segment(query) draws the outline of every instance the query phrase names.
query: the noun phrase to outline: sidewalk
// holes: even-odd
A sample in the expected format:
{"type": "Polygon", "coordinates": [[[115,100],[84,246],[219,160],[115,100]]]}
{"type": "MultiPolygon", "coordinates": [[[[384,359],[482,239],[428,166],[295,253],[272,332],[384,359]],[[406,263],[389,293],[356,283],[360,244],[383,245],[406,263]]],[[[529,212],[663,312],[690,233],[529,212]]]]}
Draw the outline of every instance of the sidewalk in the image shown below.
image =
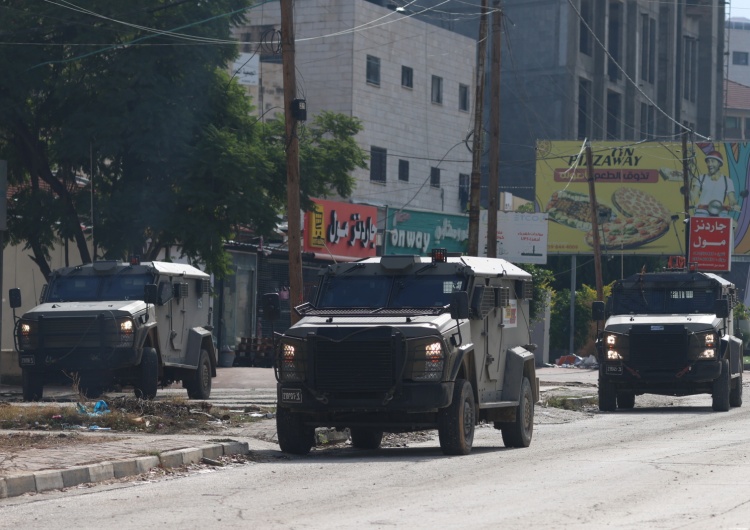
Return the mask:
{"type": "MultiPolygon", "coordinates": [[[[90,432],[64,433],[69,436],[88,437],[86,442],[60,443],[58,447],[39,449],[31,448],[0,455],[0,499],[22,495],[135,476],[157,467],[171,468],[200,463],[204,458],[215,460],[224,456],[247,455],[252,450],[266,450],[269,444],[262,439],[272,439],[275,434],[275,419],[263,419],[242,430],[243,436],[225,436],[220,433],[201,435],[155,435],[134,433],[90,432]]],[[[570,368],[543,367],[537,369],[541,392],[568,385],[597,385],[597,370],[570,368]]],[[[7,385],[0,388],[1,395],[14,395],[21,390],[7,385]]],[[[60,437],[63,433],[32,431],[31,434],[60,437]]],[[[272,386],[273,374],[268,381],[252,381],[259,387],[272,386]]],[[[0,437],[15,433],[30,434],[29,431],[16,431],[0,430],[0,437]]],[[[226,378],[237,377],[240,371],[224,374],[226,378]]]]}

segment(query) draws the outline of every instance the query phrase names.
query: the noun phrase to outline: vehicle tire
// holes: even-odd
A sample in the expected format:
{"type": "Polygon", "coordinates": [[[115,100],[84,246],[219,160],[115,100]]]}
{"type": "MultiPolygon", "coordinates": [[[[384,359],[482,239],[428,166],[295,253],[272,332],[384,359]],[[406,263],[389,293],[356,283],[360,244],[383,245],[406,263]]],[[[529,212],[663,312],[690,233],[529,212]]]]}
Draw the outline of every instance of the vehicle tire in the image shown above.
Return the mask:
{"type": "Polygon", "coordinates": [[[721,361],[721,372],[717,380],[714,380],[712,394],[712,407],[714,411],[721,412],[725,412],[729,410],[730,406],[730,398],[731,376],[729,369],[729,361],[725,359],[721,361]]]}
{"type": "Polygon", "coordinates": [[[276,413],[277,435],[279,446],[282,452],[298,455],[305,455],[309,453],[314,443],[314,428],[305,426],[301,415],[293,413],[288,409],[284,407],[278,407],[276,413]]]}
{"type": "Polygon", "coordinates": [[[209,399],[211,394],[212,384],[211,366],[208,354],[206,350],[201,350],[197,368],[185,386],[190,399],[209,399]]]}
{"type": "Polygon", "coordinates": [[[635,393],[631,392],[618,392],[616,395],[616,402],[617,408],[622,409],[633,409],[635,404],[635,393]]]}
{"type": "Polygon", "coordinates": [[[158,381],[158,356],[155,348],[144,348],[143,350],[141,362],[139,366],[139,378],[137,383],[134,388],[134,393],[137,398],[148,400],[153,400],[157,393],[158,381]]]}
{"type": "Polygon", "coordinates": [[[533,396],[530,383],[528,378],[524,377],[522,383],[519,403],[516,413],[516,419],[513,423],[504,424],[501,429],[503,442],[506,447],[527,447],[530,445],[533,433],[534,413],[534,405],[533,396]]]}
{"type": "Polygon", "coordinates": [[[741,372],[739,377],[732,380],[732,387],[730,391],[730,407],[742,407],[742,398],[743,390],[742,385],[743,381],[742,374],[741,372]]]}
{"type": "Polygon", "coordinates": [[[352,446],[358,449],[378,449],[381,444],[383,436],[383,431],[379,431],[365,428],[351,428],[350,431],[352,446]]]}
{"type": "Polygon", "coordinates": [[[598,386],[599,410],[602,411],[615,411],[617,407],[617,394],[615,385],[605,380],[604,381],[600,376],[598,386]]]}
{"type": "Polygon", "coordinates": [[[44,383],[43,374],[31,371],[27,369],[22,369],[22,394],[23,400],[27,402],[32,401],[38,401],[42,400],[44,383]]]}
{"type": "Polygon", "coordinates": [[[456,379],[454,386],[452,403],[448,407],[438,410],[438,430],[441,449],[445,455],[466,455],[470,453],[472,448],[475,426],[476,410],[472,386],[466,379],[456,379]]]}

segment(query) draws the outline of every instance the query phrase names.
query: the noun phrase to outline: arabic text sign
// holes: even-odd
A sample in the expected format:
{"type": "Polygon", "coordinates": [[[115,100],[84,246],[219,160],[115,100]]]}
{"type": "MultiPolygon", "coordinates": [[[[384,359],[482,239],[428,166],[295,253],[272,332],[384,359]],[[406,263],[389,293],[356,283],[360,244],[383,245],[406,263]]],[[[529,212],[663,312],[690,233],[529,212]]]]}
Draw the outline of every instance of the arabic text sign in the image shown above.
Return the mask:
{"type": "MultiPolygon", "coordinates": [[[[545,213],[497,212],[497,228],[496,243],[497,257],[516,263],[547,264],[547,254],[548,217],[545,213]]],[[[480,213],[479,228],[479,256],[487,256],[487,227],[488,211],[483,209],[480,213]]]]}
{"type": "Polygon", "coordinates": [[[314,199],[315,205],[313,211],[305,212],[305,235],[303,243],[303,250],[307,252],[317,252],[336,256],[367,257],[376,255],[377,224],[377,207],[314,199]]]}
{"type": "Polygon", "coordinates": [[[396,210],[388,213],[387,234],[384,239],[387,254],[428,255],[433,248],[444,248],[450,252],[465,252],[468,239],[468,216],[464,215],[448,214],[410,210],[396,210]]]}
{"type": "Polygon", "coordinates": [[[255,86],[259,85],[259,67],[260,63],[259,58],[259,54],[255,53],[241,53],[234,62],[232,68],[232,73],[237,81],[240,85],[255,86]]]}
{"type": "Polygon", "coordinates": [[[689,263],[697,263],[697,270],[719,272],[729,271],[731,266],[731,250],[733,246],[732,219],[717,217],[691,217],[689,227],[689,254],[688,259],[689,263]]]}

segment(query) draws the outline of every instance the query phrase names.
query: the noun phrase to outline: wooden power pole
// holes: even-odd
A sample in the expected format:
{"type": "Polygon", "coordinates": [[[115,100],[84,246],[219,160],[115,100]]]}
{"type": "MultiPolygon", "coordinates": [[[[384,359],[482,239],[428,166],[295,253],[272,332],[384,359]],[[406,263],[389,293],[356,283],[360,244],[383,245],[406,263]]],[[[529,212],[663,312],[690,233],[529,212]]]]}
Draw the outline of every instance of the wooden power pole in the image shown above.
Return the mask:
{"type": "MultiPolygon", "coordinates": [[[[296,94],[295,59],[295,44],[293,14],[293,0],[280,0],[284,101],[285,128],[286,133],[287,177],[287,204],[289,275],[290,307],[294,307],[302,302],[303,283],[302,278],[301,249],[300,196],[299,145],[297,134],[297,122],[292,109],[296,94]]],[[[291,314],[292,325],[298,321],[298,317],[293,310],[291,314]]]]}
{"type": "Polygon", "coordinates": [[[683,184],[683,189],[685,216],[685,223],[684,227],[685,231],[685,252],[684,254],[686,265],[689,257],[690,231],[689,227],[690,211],[690,183],[687,145],[688,131],[683,131],[682,138],[682,162],[683,184]]]}
{"type": "Polygon", "coordinates": [[[481,178],[482,132],[484,88],[484,79],[487,33],[487,12],[488,0],[482,0],[477,56],[476,89],[472,151],[472,169],[470,183],[468,255],[478,256],[479,240],[478,242],[481,178]]]}
{"type": "Polygon", "coordinates": [[[487,238],[487,257],[497,258],[497,230],[499,169],[500,131],[500,75],[501,53],[501,32],[502,12],[499,6],[499,0],[493,0],[492,33],[492,43],[490,91],[490,133],[488,183],[488,215],[487,238]]]}
{"type": "Polygon", "coordinates": [[[586,146],[587,180],[588,180],[591,210],[591,219],[594,249],[595,278],[596,282],[597,300],[604,300],[603,287],[601,257],[600,236],[598,224],[598,207],[595,190],[595,179],[593,165],[591,147],[587,139],[586,146]]]}

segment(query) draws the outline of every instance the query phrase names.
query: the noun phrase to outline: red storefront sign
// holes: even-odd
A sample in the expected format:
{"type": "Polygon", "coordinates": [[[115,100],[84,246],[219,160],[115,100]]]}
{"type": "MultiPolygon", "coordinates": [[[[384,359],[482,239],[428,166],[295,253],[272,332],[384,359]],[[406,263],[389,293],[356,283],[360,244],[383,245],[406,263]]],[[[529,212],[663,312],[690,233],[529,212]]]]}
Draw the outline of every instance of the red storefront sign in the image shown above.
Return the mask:
{"type": "Polygon", "coordinates": [[[733,247],[733,240],[732,219],[721,217],[691,217],[689,227],[689,241],[688,262],[697,264],[697,270],[703,271],[720,272],[730,271],[731,265],[731,251],[733,247]]]}
{"type": "Polygon", "coordinates": [[[336,259],[343,258],[357,259],[376,255],[377,233],[377,208],[371,206],[338,202],[318,199],[312,199],[315,204],[313,211],[305,212],[305,232],[303,240],[303,251],[319,254],[321,258],[327,257],[336,259]]]}

